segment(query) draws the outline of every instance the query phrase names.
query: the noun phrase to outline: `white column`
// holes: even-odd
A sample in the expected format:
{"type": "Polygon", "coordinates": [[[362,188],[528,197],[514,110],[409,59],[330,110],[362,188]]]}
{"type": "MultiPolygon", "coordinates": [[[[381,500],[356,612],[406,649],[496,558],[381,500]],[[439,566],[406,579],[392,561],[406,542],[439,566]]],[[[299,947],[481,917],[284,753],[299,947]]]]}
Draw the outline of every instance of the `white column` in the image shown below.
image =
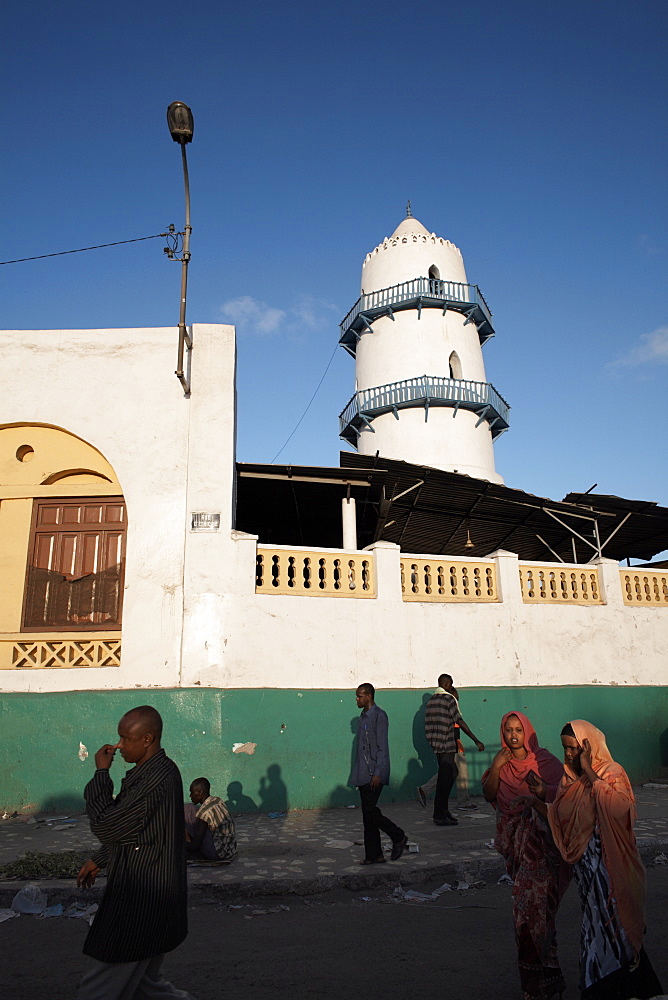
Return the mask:
{"type": "Polygon", "coordinates": [[[343,543],[343,549],[347,551],[357,550],[356,510],[356,502],[354,497],[342,498],[342,521],[343,543]]]}
{"type": "Polygon", "coordinates": [[[590,564],[598,568],[601,593],[606,604],[617,609],[625,609],[620,571],[624,569],[616,560],[603,557],[592,560],[590,564]]]}
{"type": "Polygon", "coordinates": [[[497,586],[502,603],[519,606],[523,604],[519,572],[519,558],[517,554],[504,550],[497,550],[487,557],[495,559],[497,570],[497,586]]]}
{"type": "Polygon", "coordinates": [[[401,605],[402,599],[400,560],[401,556],[400,547],[394,543],[383,541],[379,541],[367,547],[364,551],[369,551],[373,552],[376,581],[377,600],[397,602],[401,605]]]}

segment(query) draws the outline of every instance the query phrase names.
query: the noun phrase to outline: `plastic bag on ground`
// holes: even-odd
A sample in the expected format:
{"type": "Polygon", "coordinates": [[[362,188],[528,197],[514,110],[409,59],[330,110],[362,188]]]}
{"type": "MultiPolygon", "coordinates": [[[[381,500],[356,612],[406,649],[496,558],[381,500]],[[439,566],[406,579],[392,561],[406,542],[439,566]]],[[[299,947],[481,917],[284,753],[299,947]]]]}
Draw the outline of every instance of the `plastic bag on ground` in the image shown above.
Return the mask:
{"type": "Polygon", "coordinates": [[[10,907],[18,913],[33,914],[38,914],[44,911],[47,905],[47,895],[35,884],[29,884],[21,889],[15,896],[10,907]]]}

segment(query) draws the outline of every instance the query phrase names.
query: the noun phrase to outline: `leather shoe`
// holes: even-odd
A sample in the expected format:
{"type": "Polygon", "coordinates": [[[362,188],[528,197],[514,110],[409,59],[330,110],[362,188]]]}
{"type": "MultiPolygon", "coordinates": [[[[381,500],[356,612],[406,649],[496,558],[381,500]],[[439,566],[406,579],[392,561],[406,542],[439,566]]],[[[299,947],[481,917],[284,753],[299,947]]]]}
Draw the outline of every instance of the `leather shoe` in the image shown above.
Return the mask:
{"type": "Polygon", "coordinates": [[[434,819],[433,821],[435,825],[440,826],[451,826],[458,825],[458,820],[453,817],[448,816],[443,819],[434,819]]]}
{"type": "Polygon", "coordinates": [[[402,840],[393,844],[390,856],[390,859],[393,861],[398,860],[406,849],[408,845],[408,839],[405,835],[402,840]]]}

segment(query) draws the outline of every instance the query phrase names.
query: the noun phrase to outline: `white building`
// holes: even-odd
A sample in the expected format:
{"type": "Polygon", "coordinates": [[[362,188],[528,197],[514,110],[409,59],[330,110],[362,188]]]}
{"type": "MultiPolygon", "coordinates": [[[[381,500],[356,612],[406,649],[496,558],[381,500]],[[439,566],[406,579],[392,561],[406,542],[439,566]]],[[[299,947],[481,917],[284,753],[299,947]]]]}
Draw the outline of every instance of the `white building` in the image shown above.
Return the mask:
{"type": "MultiPolygon", "coordinates": [[[[235,346],[232,326],[194,324],[188,398],[173,375],[174,329],[17,331],[7,334],[0,407],[0,705],[3,725],[0,807],[60,808],[77,800],[91,768],[84,752],[112,739],[118,717],[132,705],[152,702],[165,716],[165,743],[189,779],[203,772],[233,804],[312,806],[346,802],[355,686],[369,679],[390,716],[394,795],[408,796],[435,766],[420,732],[424,695],[445,668],[463,691],[462,711],[494,753],[500,715],[513,706],[528,712],[546,744],[556,750],[562,722],[584,716],[602,727],[635,777],[658,770],[667,699],[668,574],[654,569],[619,569],[621,554],[648,557],[665,548],[668,511],[591,495],[556,504],[504,487],[494,467],[492,437],[507,425],[506,405],[486,380],[480,345],[493,331],[489,312],[476,286],[468,284],[459,251],[409,218],[364,260],[362,299],[342,324],[342,343],[356,358],[356,394],[342,417],[342,437],[358,444],[337,469],[235,465],[235,346]]],[[[478,772],[490,760],[476,754],[478,772]]]]}

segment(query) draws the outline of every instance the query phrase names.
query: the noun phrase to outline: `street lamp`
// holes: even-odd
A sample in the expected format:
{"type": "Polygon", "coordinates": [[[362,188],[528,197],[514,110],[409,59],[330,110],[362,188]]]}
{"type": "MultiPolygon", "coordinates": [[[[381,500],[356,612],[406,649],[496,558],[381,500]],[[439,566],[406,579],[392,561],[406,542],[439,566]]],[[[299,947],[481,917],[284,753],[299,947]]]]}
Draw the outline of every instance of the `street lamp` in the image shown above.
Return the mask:
{"type": "Polygon", "coordinates": [[[191,109],[183,103],[177,101],[171,103],[167,110],[167,120],[170,133],[174,141],[180,144],[181,148],[184,180],[185,202],[185,221],[182,252],[180,258],[182,263],[178,353],[176,374],[184,390],[186,396],[190,395],[190,387],[183,370],[184,356],[184,347],[191,351],[192,341],[186,329],[187,270],[190,257],[190,236],[192,229],[190,222],[190,200],[189,181],[186,151],[186,144],[192,141],[194,129],[194,122],[191,109]]]}

